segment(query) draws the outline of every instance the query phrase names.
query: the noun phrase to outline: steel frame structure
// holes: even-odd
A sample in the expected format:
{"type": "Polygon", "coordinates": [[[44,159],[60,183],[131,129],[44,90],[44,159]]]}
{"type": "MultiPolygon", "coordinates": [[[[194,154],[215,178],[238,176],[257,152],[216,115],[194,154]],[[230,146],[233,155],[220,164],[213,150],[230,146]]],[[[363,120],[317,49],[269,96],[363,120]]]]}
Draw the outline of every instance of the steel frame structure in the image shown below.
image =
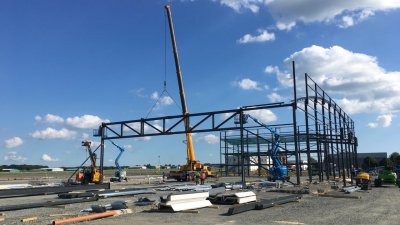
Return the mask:
{"type": "MultiPolygon", "coordinates": [[[[247,125],[240,119],[239,124],[235,124],[235,118],[242,118],[244,114],[248,114],[255,110],[287,108],[292,110],[292,120],[285,124],[271,125],[286,130],[282,138],[281,150],[286,158],[294,158],[295,171],[297,184],[300,184],[301,167],[301,159],[307,158],[309,182],[313,181],[312,174],[316,172],[320,181],[338,176],[343,178],[344,184],[346,176],[349,177],[351,167],[357,162],[357,141],[354,130],[354,121],[305,73],[305,97],[297,98],[295,66],[293,61],[293,95],[296,100],[289,103],[280,102],[276,103],[246,106],[236,109],[160,117],[104,123],[95,131],[93,135],[101,138],[100,169],[103,174],[104,156],[104,140],[131,138],[192,133],[233,131],[238,132],[239,142],[236,153],[231,151],[227,137],[221,134],[221,140],[226,144],[221,144],[224,148],[224,152],[221,151],[220,160],[230,154],[240,155],[239,170],[244,185],[247,174],[244,168],[251,163],[245,163],[245,157],[252,154],[258,157],[268,154],[268,138],[259,133],[262,127],[247,125]],[[298,125],[298,112],[304,112],[304,125],[298,125]],[[256,139],[257,143],[248,143],[251,137],[256,139]],[[261,150],[261,145],[267,145],[266,150],[261,150]],[[318,159],[316,163],[310,161],[314,157],[318,159]],[[260,144],[260,140],[264,140],[264,144],[260,144]],[[256,151],[248,150],[255,147],[256,151]],[[331,162],[335,160],[336,164],[331,162]]],[[[261,164],[259,159],[258,166],[262,167],[267,164],[261,164]]]]}
{"type": "MultiPolygon", "coordinates": [[[[309,182],[313,181],[313,176],[318,176],[317,181],[330,180],[338,178],[342,178],[344,186],[346,177],[351,177],[351,169],[358,168],[357,161],[357,139],[355,135],[355,123],[326,92],[314,82],[308,74],[305,74],[304,81],[305,82],[304,97],[297,98],[296,105],[299,114],[303,114],[303,119],[294,120],[286,124],[276,124],[273,126],[280,130],[281,140],[280,151],[282,160],[286,165],[296,167],[296,172],[297,182],[302,172],[297,170],[297,168],[307,167],[307,174],[309,182]],[[299,121],[302,121],[301,126],[299,121]]],[[[268,159],[273,140],[270,133],[266,132],[266,129],[258,128],[255,130],[244,128],[245,132],[244,139],[237,134],[229,135],[224,131],[220,133],[220,163],[224,165],[225,171],[224,175],[240,173],[244,169],[249,177],[252,165],[257,167],[259,177],[263,169],[267,171],[273,166],[272,161],[268,159]],[[245,148],[244,153],[245,160],[244,164],[239,161],[242,157],[240,149],[243,140],[245,148]]]]}

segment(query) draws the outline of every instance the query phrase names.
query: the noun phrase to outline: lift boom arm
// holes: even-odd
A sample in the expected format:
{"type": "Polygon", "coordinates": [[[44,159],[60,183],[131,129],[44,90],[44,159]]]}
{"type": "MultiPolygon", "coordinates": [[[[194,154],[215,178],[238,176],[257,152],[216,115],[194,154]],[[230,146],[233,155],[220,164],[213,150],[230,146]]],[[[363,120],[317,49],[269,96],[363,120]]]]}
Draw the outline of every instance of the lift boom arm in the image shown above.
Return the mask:
{"type": "Polygon", "coordinates": [[[249,114],[245,114],[245,117],[251,118],[253,121],[261,126],[262,126],[269,130],[274,136],[274,140],[273,145],[271,151],[271,157],[275,166],[278,167],[282,166],[282,164],[277,155],[279,150],[280,140],[280,135],[273,129],[269,126],[261,122],[256,118],[255,118],[249,114]]]}
{"type": "Polygon", "coordinates": [[[114,141],[109,140],[112,144],[120,150],[120,152],[115,160],[115,164],[117,168],[117,170],[121,172],[122,169],[119,164],[119,160],[123,153],[124,153],[125,149],[124,149],[118,145],[113,142],[114,141]]]}
{"type": "Polygon", "coordinates": [[[81,145],[86,147],[89,154],[89,157],[91,161],[91,166],[95,172],[96,170],[97,172],[96,163],[96,154],[92,152],[91,147],[91,142],[89,141],[83,141],[81,145]]]}

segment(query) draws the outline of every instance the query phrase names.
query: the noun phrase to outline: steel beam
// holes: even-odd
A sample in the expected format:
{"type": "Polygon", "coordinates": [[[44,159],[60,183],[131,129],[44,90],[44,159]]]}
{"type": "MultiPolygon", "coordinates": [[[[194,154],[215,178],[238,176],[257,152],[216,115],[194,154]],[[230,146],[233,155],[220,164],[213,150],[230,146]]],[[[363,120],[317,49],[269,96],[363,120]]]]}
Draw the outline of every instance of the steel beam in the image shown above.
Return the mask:
{"type": "Polygon", "coordinates": [[[88,197],[90,198],[70,199],[64,199],[60,200],[48,201],[32,203],[21,204],[0,206],[0,211],[10,211],[26,209],[44,207],[49,207],[58,205],[62,205],[78,203],[96,201],[98,200],[98,197],[88,197]]]}
{"type": "Polygon", "coordinates": [[[46,187],[32,188],[10,189],[0,190],[0,198],[22,197],[25,196],[44,195],[55,194],[66,193],[71,191],[84,190],[108,189],[110,189],[110,183],[102,183],[104,184],[84,185],[76,185],[66,186],[46,187]]]}

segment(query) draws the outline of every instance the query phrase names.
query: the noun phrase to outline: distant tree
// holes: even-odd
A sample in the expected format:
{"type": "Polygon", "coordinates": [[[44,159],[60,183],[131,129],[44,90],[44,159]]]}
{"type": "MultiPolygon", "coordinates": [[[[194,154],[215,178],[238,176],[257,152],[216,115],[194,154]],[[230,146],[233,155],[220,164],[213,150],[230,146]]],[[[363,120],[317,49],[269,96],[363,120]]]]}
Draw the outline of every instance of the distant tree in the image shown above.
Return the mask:
{"type": "Polygon", "coordinates": [[[391,157],[389,157],[392,162],[396,165],[400,165],[400,154],[398,152],[394,152],[389,156],[391,157]]]}
{"type": "Polygon", "coordinates": [[[27,171],[35,169],[46,168],[48,168],[48,166],[42,165],[26,165],[28,164],[18,165],[13,164],[9,165],[2,165],[1,164],[0,169],[15,169],[27,171]]]}
{"type": "Polygon", "coordinates": [[[365,158],[364,158],[362,166],[363,169],[365,169],[378,166],[378,162],[377,161],[374,157],[369,156],[365,158]]]}
{"type": "Polygon", "coordinates": [[[386,170],[393,170],[394,166],[393,168],[393,163],[389,158],[385,158],[383,159],[379,162],[379,163],[380,166],[384,166],[386,170]]]}

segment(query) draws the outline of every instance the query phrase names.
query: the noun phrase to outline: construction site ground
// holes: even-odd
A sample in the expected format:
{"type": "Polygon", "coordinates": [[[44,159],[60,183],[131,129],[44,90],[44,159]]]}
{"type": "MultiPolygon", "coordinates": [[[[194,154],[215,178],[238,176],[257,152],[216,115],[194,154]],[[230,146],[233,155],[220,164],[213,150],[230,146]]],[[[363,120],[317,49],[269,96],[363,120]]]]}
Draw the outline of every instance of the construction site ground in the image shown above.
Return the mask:
{"type": "MultiPolygon", "coordinates": [[[[228,225],[235,224],[295,224],[320,225],[353,224],[396,225],[400,223],[400,218],[398,214],[400,199],[400,189],[392,184],[366,191],[359,191],[349,194],[345,194],[331,188],[332,183],[325,182],[308,184],[305,180],[302,186],[309,188],[311,194],[303,194],[302,198],[298,201],[261,210],[253,210],[229,216],[227,212],[232,205],[216,205],[212,207],[199,209],[189,212],[145,212],[157,206],[136,206],[135,202],[141,197],[155,197],[164,196],[177,191],[158,191],[154,194],[147,194],[100,199],[94,202],[77,203],[63,206],[29,209],[3,212],[5,219],[0,224],[52,224],[52,220],[88,214],[79,210],[88,208],[92,205],[105,204],[120,200],[129,200],[129,208],[133,210],[132,214],[123,215],[90,221],[75,223],[85,225],[91,224],[95,225],[154,224],[224,224],[228,225]],[[347,196],[360,196],[360,198],[348,198],[318,197],[317,193],[327,192],[347,196]],[[22,218],[37,217],[37,220],[30,222],[21,222],[22,218]]],[[[180,185],[185,183],[170,181],[163,183],[160,176],[137,176],[129,178],[128,182],[115,183],[111,184],[111,189],[132,188],[139,188],[180,185]]],[[[43,195],[38,196],[7,198],[0,199],[0,206],[44,201],[57,199],[57,195],[43,195]]],[[[291,194],[272,192],[267,189],[254,190],[258,200],[267,199],[291,194]]],[[[229,182],[240,181],[240,177],[221,177],[218,181],[211,179],[207,180],[208,185],[215,182],[229,182]]],[[[22,180],[2,177],[0,184],[9,183],[18,183],[27,182],[26,178],[22,180]]],[[[258,177],[248,178],[248,181],[260,181],[258,177]]]]}

